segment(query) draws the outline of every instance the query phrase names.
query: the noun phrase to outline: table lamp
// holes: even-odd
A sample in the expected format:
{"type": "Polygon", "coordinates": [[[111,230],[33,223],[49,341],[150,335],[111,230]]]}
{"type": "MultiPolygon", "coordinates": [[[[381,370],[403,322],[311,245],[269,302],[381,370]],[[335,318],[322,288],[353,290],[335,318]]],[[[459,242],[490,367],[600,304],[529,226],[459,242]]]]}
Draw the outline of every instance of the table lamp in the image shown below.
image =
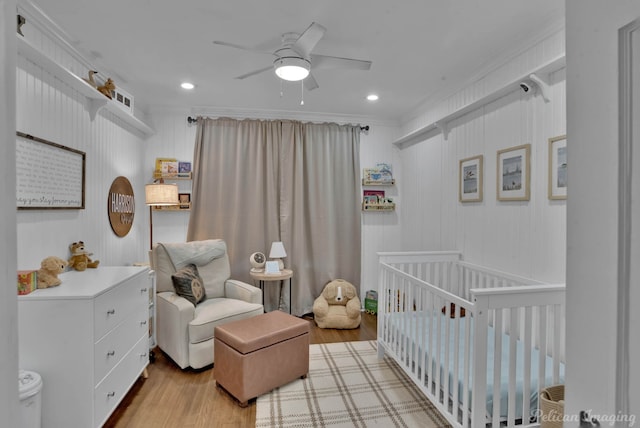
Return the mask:
{"type": "Polygon", "coordinates": [[[145,203],[149,206],[150,212],[150,249],[152,249],[153,243],[153,235],[152,212],[154,206],[164,206],[179,205],[178,188],[177,184],[165,184],[161,178],[158,183],[146,184],[145,187],[145,203]]]}
{"type": "Polygon", "coordinates": [[[286,257],[285,247],[281,241],[276,241],[272,243],[269,255],[270,259],[277,259],[280,271],[284,270],[284,263],[282,259],[286,257]]]}

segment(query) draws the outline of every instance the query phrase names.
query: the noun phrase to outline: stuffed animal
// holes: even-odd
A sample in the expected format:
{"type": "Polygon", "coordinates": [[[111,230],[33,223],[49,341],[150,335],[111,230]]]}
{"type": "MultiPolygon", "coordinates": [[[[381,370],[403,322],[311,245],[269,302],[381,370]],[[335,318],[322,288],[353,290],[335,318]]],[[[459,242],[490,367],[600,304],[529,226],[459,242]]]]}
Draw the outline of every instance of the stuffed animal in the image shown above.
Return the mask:
{"type": "Polygon", "coordinates": [[[337,279],[328,283],[319,297],[315,299],[313,306],[313,311],[316,324],[321,328],[351,329],[356,328],[360,325],[361,317],[361,307],[356,288],[350,283],[342,279],[337,279]]]}
{"type": "Polygon", "coordinates": [[[111,78],[108,78],[103,85],[97,86],[97,90],[110,99],[112,99],[112,96],[111,91],[115,90],[116,88],[115,84],[111,78]]]}
{"type": "Polygon", "coordinates": [[[83,271],[87,268],[97,268],[99,264],[99,260],[92,261],[90,257],[94,253],[89,253],[85,250],[84,241],[79,241],[77,242],[73,242],[69,247],[71,255],[68,261],[69,267],[77,270],[78,271],[83,271]]]}
{"type": "Polygon", "coordinates": [[[49,256],[42,260],[41,267],[37,272],[37,288],[41,289],[60,285],[62,281],[58,278],[58,274],[63,272],[68,264],[67,261],[55,256],[49,256]]]}
{"type": "Polygon", "coordinates": [[[87,78],[83,78],[84,82],[85,81],[94,88],[98,89],[97,88],[97,84],[95,81],[94,75],[97,74],[98,74],[98,72],[93,70],[89,70],[91,71],[88,71],[88,80],[87,78]]]}

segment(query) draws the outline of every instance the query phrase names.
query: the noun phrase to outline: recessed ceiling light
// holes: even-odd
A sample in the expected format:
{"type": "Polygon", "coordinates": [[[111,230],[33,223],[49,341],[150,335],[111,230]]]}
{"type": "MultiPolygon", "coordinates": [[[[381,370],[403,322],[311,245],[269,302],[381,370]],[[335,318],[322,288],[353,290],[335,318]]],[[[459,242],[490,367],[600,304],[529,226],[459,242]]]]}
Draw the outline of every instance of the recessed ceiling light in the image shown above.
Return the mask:
{"type": "Polygon", "coordinates": [[[379,99],[378,95],[374,94],[371,94],[366,97],[367,99],[367,100],[371,101],[375,101],[379,99]]]}
{"type": "Polygon", "coordinates": [[[183,82],[182,84],[181,82],[181,87],[184,89],[190,90],[194,88],[194,84],[187,82],[183,82]]]}

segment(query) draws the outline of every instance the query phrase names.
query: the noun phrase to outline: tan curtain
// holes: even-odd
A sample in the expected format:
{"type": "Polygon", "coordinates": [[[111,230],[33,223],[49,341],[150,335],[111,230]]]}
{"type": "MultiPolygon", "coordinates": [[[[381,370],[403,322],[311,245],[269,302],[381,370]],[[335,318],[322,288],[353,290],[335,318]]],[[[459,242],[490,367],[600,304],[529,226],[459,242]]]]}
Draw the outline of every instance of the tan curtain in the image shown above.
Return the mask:
{"type": "MultiPolygon", "coordinates": [[[[233,277],[251,283],[249,257],[254,251],[262,251],[268,258],[271,241],[283,241],[287,254],[284,266],[294,270],[292,294],[292,313],[299,315],[311,312],[314,300],[329,280],[342,277],[359,287],[360,271],[360,242],[359,127],[333,124],[308,124],[292,121],[270,121],[219,119],[199,119],[194,152],[194,175],[191,212],[187,241],[222,237],[228,244],[233,277]]],[[[267,308],[277,307],[288,311],[288,289],[269,286],[265,295],[267,308]]]]}

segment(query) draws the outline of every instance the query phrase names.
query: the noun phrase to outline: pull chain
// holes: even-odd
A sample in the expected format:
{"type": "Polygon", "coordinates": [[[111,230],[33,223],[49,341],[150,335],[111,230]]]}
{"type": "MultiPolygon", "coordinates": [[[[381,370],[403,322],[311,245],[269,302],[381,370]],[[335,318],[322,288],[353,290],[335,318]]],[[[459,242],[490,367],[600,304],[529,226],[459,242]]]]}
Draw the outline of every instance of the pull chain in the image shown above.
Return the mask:
{"type": "Polygon", "coordinates": [[[300,105],[304,105],[304,86],[303,82],[304,80],[305,79],[301,80],[301,101],[300,105]]]}
{"type": "Polygon", "coordinates": [[[280,80],[280,96],[282,99],[283,95],[283,83],[281,78],[280,80]]]}

